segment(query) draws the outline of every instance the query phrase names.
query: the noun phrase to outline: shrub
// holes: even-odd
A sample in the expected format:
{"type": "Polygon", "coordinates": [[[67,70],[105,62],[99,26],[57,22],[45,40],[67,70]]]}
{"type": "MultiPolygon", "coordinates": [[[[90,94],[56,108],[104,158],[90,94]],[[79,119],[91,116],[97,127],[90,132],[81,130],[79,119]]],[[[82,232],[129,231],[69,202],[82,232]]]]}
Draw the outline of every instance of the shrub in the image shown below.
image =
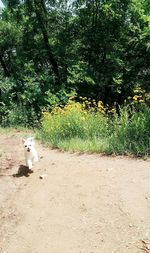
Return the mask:
{"type": "Polygon", "coordinates": [[[41,125],[40,138],[44,141],[50,143],[52,147],[57,147],[65,150],[99,152],[122,154],[149,155],[150,151],[150,111],[149,107],[143,104],[138,107],[132,106],[125,106],[120,109],[120,115],[117,114],[114,108],[110,110],[104,108],[102,102],[98,102],[94,107],[90,105],[89,101],[85,100],[84,103],[75,102],[70,99],[68,103],[65,107],[57,107],[52,110],[52,112],[45,111],[42,118],[41,125]]]}
{"type": "Polygon", "coordinates": [[[130,110],[128,106],[122,108],[120,111],[120,117],[116,114],[113,121],[113,132],[110,138],[109,145],[110,151],[117,153],[123,154],[127,154],[132,153],[138,155],[145,155],[150,153],[150,108],[145,105],[141,105],[137,111],[134,107],[130,110]]]}
{"type": "Polygon", "coordinates": [[[37,127],[38,125],[38,118],[33,108],[30,108],[30,110],[27,110],[24,106],[20,105],[14,105],[16,104],[12,105],[10,109],[7,108],[7,109],[4,114],[3,112],[3,116],[1,119],[1,126],[4,127],[17,127],[19,126],[32,128],[30,127],[37,127]]]}
{"type": "Polygon", "coordinates": [[[76,138],[84,140],[88,140],[104,138],[107,134],[108,129],[107,118],[99,111],[95,112],[91,109],[93,108],[87,110],[83,104],[69,100],[67,104],[67,105],[62,108],[61,107],[57,107],[50,112],[52,113],[46,112],[43,113],[42,122],[42,129],[41,134],[43,139],[49,140],[53,146],[58,147],[59,143],[67,139],[67,140],[71,140],[72,138],[76,138]]]}

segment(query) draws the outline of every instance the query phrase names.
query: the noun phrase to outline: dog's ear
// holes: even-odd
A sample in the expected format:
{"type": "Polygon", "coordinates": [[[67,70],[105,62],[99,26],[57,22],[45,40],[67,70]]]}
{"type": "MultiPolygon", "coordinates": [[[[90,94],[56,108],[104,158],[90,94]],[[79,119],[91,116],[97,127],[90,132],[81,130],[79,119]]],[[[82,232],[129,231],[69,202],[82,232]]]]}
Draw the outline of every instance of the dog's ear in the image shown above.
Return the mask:
{"type": "Polygon", "coordinates": [[[28,138],[29,141],[33,142],[34,138],[32,137],[28,138]]]}
{"type": "Polygon", "coordinates": [[[25,139],[22,139],[22,143],[26,142],[25,141],[25,139]]]}

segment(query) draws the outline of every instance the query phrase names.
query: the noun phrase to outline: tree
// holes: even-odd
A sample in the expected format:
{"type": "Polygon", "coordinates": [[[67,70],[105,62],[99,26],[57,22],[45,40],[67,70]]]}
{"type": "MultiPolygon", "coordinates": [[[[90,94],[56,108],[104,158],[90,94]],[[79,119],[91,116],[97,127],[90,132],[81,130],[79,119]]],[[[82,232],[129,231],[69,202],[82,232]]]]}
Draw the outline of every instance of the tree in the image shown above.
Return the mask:
{"type": "Polygon", "coordinates": [[[101,100],[106,104],[112,104],[115,102],[122,104],[129,96],[133,96],[136,87],[140,87],[143,91],[148,92],[149,88],[150,68],[150,45],[149,41],[150,33],[150,9],[148,0],[108,0],[104,1],[96,0],[74,0],[72,3],[68,0],[22,0],[4,0],[5,8],[0,17],[0,73],[4,76],[10,77],[14,79],[13,92],[20,95],[15,95],[15,100],[29,106],[28,100],[32,98],[32,104],[37,111],[41,109],[51,99],[47,99],[48,94],[60,94],[61,90],[68,92],[74,88],[78,96],[86,96],[101,100]]]}

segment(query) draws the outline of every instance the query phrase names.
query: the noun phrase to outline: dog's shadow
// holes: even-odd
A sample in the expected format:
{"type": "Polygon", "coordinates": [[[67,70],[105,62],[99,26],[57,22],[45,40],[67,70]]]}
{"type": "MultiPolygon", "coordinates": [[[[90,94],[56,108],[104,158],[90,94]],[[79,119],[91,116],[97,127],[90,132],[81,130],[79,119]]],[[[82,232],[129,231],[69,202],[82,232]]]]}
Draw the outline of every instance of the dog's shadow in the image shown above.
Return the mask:
{"type": "Polygon", "coordinates": [[[24,177],[29,177],[32,172],[33,174],[33,170],[29,169],[28,167],[24,165],[20,165],[17,173],[12,175],[14,176],[12,177],[21,177],[26,176],[24,177]]]}

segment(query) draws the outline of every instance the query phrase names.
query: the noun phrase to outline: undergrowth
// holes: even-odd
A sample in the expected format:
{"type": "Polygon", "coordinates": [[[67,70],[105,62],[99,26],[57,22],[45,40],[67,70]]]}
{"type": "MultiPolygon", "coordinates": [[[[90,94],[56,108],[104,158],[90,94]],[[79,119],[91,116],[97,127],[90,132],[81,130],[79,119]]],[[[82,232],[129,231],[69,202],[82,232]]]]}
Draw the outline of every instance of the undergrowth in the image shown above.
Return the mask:
{"type": "Polygon", "coordinates": [[[43,141],[47,143],[52,147],[64,150],[87,152],[101,152],[109,154],[133,154],[139,156],[150,155],[150,108],[144,104],[134,104],[131,106],[125,106],[119,109],[119,115],[114,108],[106,108],[100,100],[98,103],[94,102],[83,97],[81,102],[76,102],[72,99],[69,99],[68,103],[64,106],[60,106],[56,107],[50,112],[46,110],[42,113],[41,128],[39,132],[39,138],[43,141]]]}

